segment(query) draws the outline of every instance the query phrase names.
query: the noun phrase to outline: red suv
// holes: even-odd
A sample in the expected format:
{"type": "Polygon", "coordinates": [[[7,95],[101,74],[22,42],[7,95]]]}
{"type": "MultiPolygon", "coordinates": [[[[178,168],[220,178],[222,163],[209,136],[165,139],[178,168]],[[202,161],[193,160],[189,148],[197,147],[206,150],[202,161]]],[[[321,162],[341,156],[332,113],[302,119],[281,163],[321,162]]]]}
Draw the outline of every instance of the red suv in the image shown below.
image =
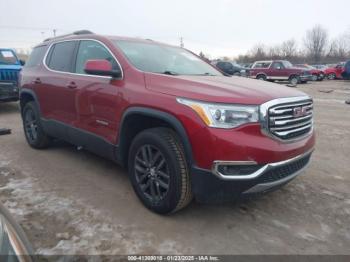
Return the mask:
{"type": "Polygon", "coordinates": [[[225,76],[212,66],[185,49],[147,40],[120,37],[100,36],[81,30],[71,35],[47,40],[35,47],[21,74],[20,104],[26,140],[31,147],[41,149],[47,147],[53,138],[59,138],[113,160],[128,169],[131,182],[136,193],[145,206],[157,213],[175,212],[189,204],[193,197],[200,202],[223,202],[267,192],[285,184],[302,172],[309,162],[315,141],[313,130],[313,100],[300,91],[274,84],[250,79],[225,76]]]}

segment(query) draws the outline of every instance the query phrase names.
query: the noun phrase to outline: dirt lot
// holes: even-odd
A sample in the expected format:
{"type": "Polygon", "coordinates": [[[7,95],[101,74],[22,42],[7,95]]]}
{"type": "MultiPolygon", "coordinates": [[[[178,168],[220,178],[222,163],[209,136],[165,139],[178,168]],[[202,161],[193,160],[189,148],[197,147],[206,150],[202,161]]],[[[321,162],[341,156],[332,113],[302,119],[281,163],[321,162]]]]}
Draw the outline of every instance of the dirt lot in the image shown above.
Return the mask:
{"type": "Polygon", "coordinates": [[[113,163],[60,142],[49,150],[39,151],[31,149],[25,142],[17,103],[0,104],[0,127],[11,127],[13,134],[0,137],[0,196],[1,200],[23,227],[37,252],[41,254],[127,254],[135,253],[152,254],[315,254],[350,254],[350,105],[345,105],[344,100],[350,98],[350,83],[339,81],[324,81],[297,87],[313,96],[315,101],[315,118],[317,137],[317,146],[310,166],[307,172],[279,190],[256,200],[243,203],[217,206],[209,206],[193,203],[186,209],[172,216],[159,216],[150,212],[143,207],[134,194],[128,180],[127,173],[113,163]],[[329,93],[318,92],[331,89],[335,91],[329,93]]]}

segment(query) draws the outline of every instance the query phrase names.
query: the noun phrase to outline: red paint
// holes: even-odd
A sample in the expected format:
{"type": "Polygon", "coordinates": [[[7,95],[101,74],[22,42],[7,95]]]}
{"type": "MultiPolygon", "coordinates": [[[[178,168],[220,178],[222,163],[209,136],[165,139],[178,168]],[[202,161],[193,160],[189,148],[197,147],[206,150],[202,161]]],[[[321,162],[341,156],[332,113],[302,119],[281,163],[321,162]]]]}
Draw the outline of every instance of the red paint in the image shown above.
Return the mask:
{"type": "Polygon", "coordinates": [[[111,71],[112,69],[112,65],[109,61],[105,60],[88,60],[85,65],[85,71],[111,71]]]}
{"type": "Polygon", "coordinates": [[[335,75],[337,79],[341,79],[342,78],[342,74],[345,70],[345,63],[341,63],[339,64],[334,67],[328,68],[325,70],[325,73],[328,77],[331,74],[335,74],[335,75]]]}
{"type": "MultiPolygon", "coordinates": [[[[304,94],[297,90],[266,82],[243,78],[219,76],[174,76],[142,72],[135,68],[126,58],[119,49],[115,47],[109,39],[101,36],[93,35],[88,38],[99,40],[104,43],[118,60],[123,70],[123,80],[100,77],[62,73],[50,71],[42,63],[37,67],[31,67],[23,69],[21,83],[22,87],[32,89],[38,96],[42,116],[48,119],[54,119],[98,135],[114,144],[118,144],[119,126],[123,113],[128,107],[139,106],[157,109],[168,113],[176,117],[183,125],[191,143],[194,159],[198,167],[210,169],[214,160],[253,160],[259,163],[277,162],[300,155],[313,147],[315,142],[314,135],[293,143],[282,143],[268,137],[261,132],[259,124],[250,124],[234,129],[228,129],[208,128],[192,109],[176,102],[176,98],[180,97],[213,102],[259,105],[274,98],[299,96],[304,94]],[[32,83],[40,75],[41,84],[32,83]],[[109,125],[101,125],[95,120],[102,120],[109,125]],[[67,87],[72,83],[76,84],[76,88],[67,87]]],[[[110,69],[110,65],[97,61],[90,61],[86,64],[86,68],[97,69],[110,69]]],[[[67,39],[79,39],[79,35],[67,39]]],[[[136,40],[132,41],[147,41],[145,40],[136,40]]]]}

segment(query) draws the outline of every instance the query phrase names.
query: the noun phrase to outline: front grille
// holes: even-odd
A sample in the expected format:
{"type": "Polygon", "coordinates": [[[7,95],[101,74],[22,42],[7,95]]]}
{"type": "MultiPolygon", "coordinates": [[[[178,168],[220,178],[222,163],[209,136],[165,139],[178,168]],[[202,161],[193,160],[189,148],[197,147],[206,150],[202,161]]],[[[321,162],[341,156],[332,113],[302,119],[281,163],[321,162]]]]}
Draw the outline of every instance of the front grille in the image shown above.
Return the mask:
{"type": "Polygon", "coordinates": [[[0,81],[16,81],[17,83],[18,77],[18,70],[6,70],[0,69],[0,81]]]}
{"type": "Polygon", "coordinates": [[[306,100],[281,104],[271,106],[268,110],[268,131],[274,136],[280,139],[285,140],[294,139],[305,135],[311,132],[313,125],[313,104],[312,100],[306,100]]]}
{"type": "Polygon", "coordinates": [[[308,164],[310,160],[311,154],[308,155],[302,158],[281,166],[275,167],[269,170],[259,177],[259,183],[269,183],[277,181],[294,174],[303,168],[308,164]]]}

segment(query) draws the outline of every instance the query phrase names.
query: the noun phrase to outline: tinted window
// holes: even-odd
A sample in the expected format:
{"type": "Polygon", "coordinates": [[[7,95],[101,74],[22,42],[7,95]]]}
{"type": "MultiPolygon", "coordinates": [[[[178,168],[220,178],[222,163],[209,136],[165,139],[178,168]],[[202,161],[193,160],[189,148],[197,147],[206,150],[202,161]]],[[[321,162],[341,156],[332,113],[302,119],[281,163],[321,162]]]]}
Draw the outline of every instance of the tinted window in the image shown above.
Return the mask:
{"type": "Polygon", "coordinates": [[[269,68],[271,64],[270,62],[257,62],[254,66],[253,68],[269,68]]]}
{"type": "Polygon", "coordinates": [[[81,41],[79,47],[78,53],[77,56],[75,72],[81,74],[86,74],[84,70],[85,64],[87,60],[92,60],[101,59],[106,60],[112,63],[112,69],[117,69],[118,65],[116,61],[108,50],[101,44],[95,41],[87,40],[85,41],[81,41]]]}
{"type": "Polygon", "coordinates": [[[273,66],[271,66],[275,69],[284,68],[282,63],[278,62],[273,63],[273,66]]]}
{"type": "Polygon", "coordinates": [[[76,45],[76,41],[68,41],[66,42],[58,43],[53,46],[50,51],[49,55],[47,59],[49,60],[48,65],[49,68],[53,70],[67,72],[71,72],[72,66],[72,59],[74,55],[74,50],[76,45]]]}
{"type": "Polygon", "coordinates": [[[33,67],[38,66],[41,62],[44,56],[45,52],[45,46],[42,46],[34,48],[26,64],[26,67],[33,67]]]}

